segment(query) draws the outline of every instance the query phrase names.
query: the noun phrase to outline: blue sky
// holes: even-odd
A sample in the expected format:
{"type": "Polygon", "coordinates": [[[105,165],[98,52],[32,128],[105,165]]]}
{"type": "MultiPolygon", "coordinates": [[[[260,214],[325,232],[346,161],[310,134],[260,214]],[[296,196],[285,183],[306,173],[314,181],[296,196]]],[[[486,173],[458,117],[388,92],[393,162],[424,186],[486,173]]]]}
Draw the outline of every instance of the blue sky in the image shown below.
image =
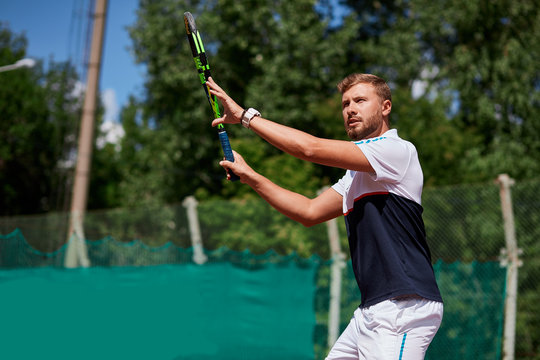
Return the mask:
{"type": "MultiPolygon", "coordinates": [[[[70,59],[76,64],[79,71],[81,70],[83,47],[86,35],[86,23],[88,15],[90,0],[0,0],[0,22],[6,24],[11,31],[18,34],[24,33],[28,40],[27,57],[43,59],[46,66],[51,59],[58,62],[70,59]]],[[[141,93],[144,79],[144,66],[136,65],[129,49],[131,42],[126,27],[135,23],[138,0],[109,0],[100,80],[100,91],[107,110],[106,121],[117,121],[120,108],[126,103],[129,95],[133,94],[137,95],[141,93]]],[[[87,79],[81,79],[84,83],[87,79]]]]}

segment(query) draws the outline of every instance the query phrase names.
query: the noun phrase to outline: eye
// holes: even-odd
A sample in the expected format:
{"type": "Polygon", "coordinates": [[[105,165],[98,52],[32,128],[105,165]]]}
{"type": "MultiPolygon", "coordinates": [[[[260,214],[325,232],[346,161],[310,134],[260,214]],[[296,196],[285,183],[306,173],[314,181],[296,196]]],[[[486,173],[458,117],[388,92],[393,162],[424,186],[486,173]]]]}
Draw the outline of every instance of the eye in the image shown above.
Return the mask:
{"type": "Polygon", "coordinates": [[[342,103],[342,107],[343,109],[347,107],[349,104],[349,102],[347,101],[342,103]]]}

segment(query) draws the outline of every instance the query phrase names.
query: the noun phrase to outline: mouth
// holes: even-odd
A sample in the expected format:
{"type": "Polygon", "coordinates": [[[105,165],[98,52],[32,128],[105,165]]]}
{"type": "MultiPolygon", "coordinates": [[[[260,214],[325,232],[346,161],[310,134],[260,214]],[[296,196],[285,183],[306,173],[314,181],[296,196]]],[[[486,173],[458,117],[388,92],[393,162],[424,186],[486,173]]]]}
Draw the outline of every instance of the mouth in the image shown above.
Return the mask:
{"type": "Polygon", "coordinates": [[[349,127],[350,126],[353,126],[357,124],[362,122],[363,121],[359,118],[349,118],[347,123],[349,127]]]}

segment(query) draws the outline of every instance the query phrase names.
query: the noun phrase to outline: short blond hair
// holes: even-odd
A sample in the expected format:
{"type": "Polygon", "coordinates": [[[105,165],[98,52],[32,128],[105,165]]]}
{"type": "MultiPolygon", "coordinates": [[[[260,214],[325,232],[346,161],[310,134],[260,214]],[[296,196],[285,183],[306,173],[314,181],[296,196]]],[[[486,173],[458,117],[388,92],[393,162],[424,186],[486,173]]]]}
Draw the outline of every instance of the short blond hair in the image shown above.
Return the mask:
{"type": "Polygon", "coordinates": [[[372,85],[375,89],[378,96],[380,97],[381,101],[392,100],[391,90],[385,80],[375,75],[369,74],[357,73],[353,73],[344,78],[337,86],[338,91],[342,94],[348,90],[355,85],[360,83],[364,83],[372,85]]]}

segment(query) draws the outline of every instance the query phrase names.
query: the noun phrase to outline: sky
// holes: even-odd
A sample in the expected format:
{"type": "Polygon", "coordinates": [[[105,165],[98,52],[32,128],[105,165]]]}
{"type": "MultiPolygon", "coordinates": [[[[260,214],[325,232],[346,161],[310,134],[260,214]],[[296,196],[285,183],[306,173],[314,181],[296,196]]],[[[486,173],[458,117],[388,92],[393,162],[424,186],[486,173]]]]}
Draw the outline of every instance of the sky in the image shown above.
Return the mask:
{"type": "MultiPolygon", "coordinates": [[[[0,21],[16,34],[24,34],[28,40],[27,57],[44,60],[45,66],[52,60],[59,62],[70,60],[76,65],[79,73],[82,69],[83,58],[90,0],[0,0],[0,21]]],[[[121,107],[126,104],[130,94],[138,95],[142,92],[145,72],[144,66],[135,64],[134,57],[130,54],[131,41],[126,27],[133,24],[136,20],[136,12],[139,0],[108,0],[107,14],[100,80],[100,94],[105,107],[105,128],[112,132],[111,136],[117,136],[112,129],[118,129],[118,118],[121,107]]],[[[85,84],[87,79],[81,79],[85,84]]]]}

